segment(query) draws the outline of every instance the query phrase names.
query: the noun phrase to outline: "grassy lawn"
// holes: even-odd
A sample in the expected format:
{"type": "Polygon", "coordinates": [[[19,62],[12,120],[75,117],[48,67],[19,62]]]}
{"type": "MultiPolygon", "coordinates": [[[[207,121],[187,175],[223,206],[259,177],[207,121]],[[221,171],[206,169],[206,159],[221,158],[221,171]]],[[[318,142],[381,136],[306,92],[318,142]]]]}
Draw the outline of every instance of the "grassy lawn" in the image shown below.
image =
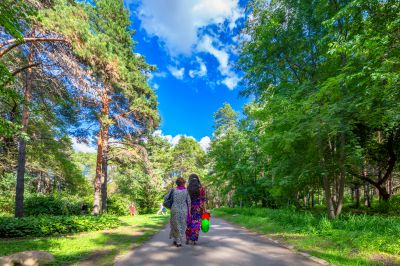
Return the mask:
{"type": "Polygon", "coordinates": [[[49,252],[55,256],[56,261],[53,265],[77,265],[81,264],[94,265],[111,265],[115,257],[123,254],[132,248],[140,245],[163,227],[167,220],[166,216],[146,215],[142,215],[134,217],[123,217],[119,218],[125,225],[115,229],[78,234],[69,236],[25,239],[12,239],[8,240],[0,239],[0,256],[10,255],[17,252],[29,250],[39,250],[49,252]]]}
{"type": "Polygon", "coordinates": [[[307,252],[317,257],[324,259],[334,265],[400,265],[400,218],[361,215],[357,216],[353,215],[343,215],[340,219],[333,221],[328,220],[324,215],[317,215],[306,212],[297,212],[290,210],[283,210],[261,209],[254,208],[250,209],[236,209],[222,208],[214,211],[215,215],[259,233],[265,234],[272,238],[293,246],[298,250],[307,252]]]}

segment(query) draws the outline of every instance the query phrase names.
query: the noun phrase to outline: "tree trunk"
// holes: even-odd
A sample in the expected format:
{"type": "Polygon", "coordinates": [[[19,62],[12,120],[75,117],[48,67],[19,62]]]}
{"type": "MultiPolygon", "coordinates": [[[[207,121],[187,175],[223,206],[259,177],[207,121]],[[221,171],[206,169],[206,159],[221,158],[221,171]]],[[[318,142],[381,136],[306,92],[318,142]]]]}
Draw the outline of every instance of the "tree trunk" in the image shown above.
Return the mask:
{"type": "Polygon", "coordinates": [[[390,199],[390,195],[386,189],[386,187],[384,186],[380,186],[376,187],[379,192],[380,199],[382,199],[384,201],[388,201],[390,199]]]}
{"type": "Polygon", "coordinates": [[[100,205],[101,197],[101,185],[102,167],[102,163],[103,143],[103,133],[101,128],[99,131],[97,143],[97,151],[96,170],[96,174],[94,184],[94,200],[93,211],[93,215],[97,215],[100,214],[100,210],[101,204],[100,205]]]}
{"type": "Polygon", "coordinates": [[[334,219],[335,217],[335,210],[331,194],[331,188],[330,184],[329,179],[325,174],[323,177],[323,179],[324,191],[328,211],[328,215],[330,219],[334,219]]]}
{"type": "MultiPolygon", "coordinates": [[[[109,120],[108,122],[109,114],[109,104],[108,91],[109,87],[105,86],[105,91],[102,97],[102,103],[101,116],[99,120],[100,128],[98,136],[98,147],[96,165],[96,175],[94,185],[94,200],[93,215],[99,215],[103,206],[102,201],[102,192],[103,188],[102,179],[107,178],[107,162],[103,168],[103,161],[106,162],[107,160],[108,131],[109,125],[109,120]]],[[[107,189],[107,185],[105,183],[105,190],[107,189]]],[[[104,196],[107,197],[107,195],[104,196]]]]}
{"type": "Polygon", "coordinates": [[[345,166],[346,160],[345,148],[346,144],[346,137],[342,132],[339,136],[339,144],[340,142],[339,151],[339,164],[340,162],[339,171],[340,169],[339,176],[335,178],[336,184],[335,189],[336,187],[335,194],[335,217],[338,217],[340,214],[343,206],[344,192],[345,188],[346,172],[345,166]]]}
{"type": "Polygon", "coordinates": [[[344,192],[345,184],[345,177],[343,173],[339,176],[338,185],[337,198],[335,212],[335,217],[337,217],[340,215],[343,205],[344,192]]]}
{"type": "Polygon", "coordinates": [[[104,142],[104,147],[102,157],[102,205],[102,213],[107,212],[107,192],[108,172],[107,170],[108,166],[108,125],[105,130],[104,136],[105,138],[103,144],[104,142]]]}
{"type": "Polygon", "coordinates": [[[315,197],[314,193],[315,195],[314,189],[311,194],[311,208],[314,208],[315,206],[315,200],[314,195],[315,197]]]}
{"type": "Polygon", "coordinates": [[[369,184],[370,183],[366,182],[364,184],[364,206],[369,207],[371,207],[370,199],[369,190],[369,184]]]}
{"type": "Polygon", "coordinates": [[[387,183],[387,190],[390,196],[392,196],[393,192],[393,179],[392,175],[391,175],[388,180],[387,183]]]}
{"type": "Polygon", "coordinates": [[[355,207],[358,208],[360,207],[360,185],[357,184],[355,188],[355,207]]]}
{"type": "MultiPolygon", "coordinates": [[[[24,136],[27,132],[29,121],[29,114],[30,116],[29,106],[32,96],[32,69],[28,69],[26,77],[26,85],[24,93],[24,99],[22,115],[22,135],[19,140],[18,155],[18,160],[16,190],[16,196],[15,213],[15,217],[23,217],[24,211],[23,212],[24,196],[24,179],[26,160],[26,141],[24,138],[24,136]]],[[[33,63],[33,52],[31,49],[28,59],[28,63],[31,64],[33,63]]]]}

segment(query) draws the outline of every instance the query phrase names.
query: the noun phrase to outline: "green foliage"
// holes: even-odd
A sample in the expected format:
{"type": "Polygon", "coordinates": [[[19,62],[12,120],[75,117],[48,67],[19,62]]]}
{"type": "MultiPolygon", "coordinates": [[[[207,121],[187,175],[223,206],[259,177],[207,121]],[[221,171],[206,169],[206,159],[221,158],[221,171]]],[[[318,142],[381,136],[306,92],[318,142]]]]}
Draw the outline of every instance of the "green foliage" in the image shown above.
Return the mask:
{"type": "Polygon", "coordinates": [[[115,194],[113,195],[107,199],[107,213],[113,215],[121,216],[128,215],[130,214],[129,207],[129,206],[131,202],[128,196],[115,194]]]}
{"type": "Polygon", "coordinates": [[[0,237],[4,238],[21,237],[29,237],[46,236],[70,234],[79,232],[92,231],[118,227],[121,224],[117,217],[111,216],[107,216],[43,216],[19,218],[4,217],[0,217],[0,237]]]}
{"type": "Polygon", "coordinates": [[[39,194],[33,194],[25,199],[25,204],[24,208],[26,216],[51,215],[80,215],[82,210],[82,205],[90,206],[91,202],[75,196],[51,195],[50,196],[39,194]]]}
{"type": "Polygon", "coordinates": [[[381,201],[375,208],[374,206],[374,211],[375,211],[382,214],[390,215],[394,215],[399,216],[400,214],[400,195],[397,195],[393,197],[388,201],[381,201]]]}
{"type": "Polygon", "coordinates": [[[12,36],[20,40],[23,36],[23,28],[27,26],[27,21],[33,10],[27,2],[22,0],[3,0],[0,4],[0,26],[4,27],[5,31],[12,36]]]}
{"type": "Polygon", "coordinates": [[[195,173],[201,176],[205,176],[205,167],[206,161],[205,152],[201,148],[198,142],[192,138],[186,137],[181,137],[179,141],[172,151],[172,164],[169,170],[172,176],[181,176],[187,178],[190,174],[195,173]]]}
{"type": "Polygon", "coordinates": [[[233,110],[230,104],[226,103],[224,103],[224,105],[214,114],[214,118],[215,126],[214,124],[215,131],[215,135],[218,136],[222,135],[226,133],[231,129],[236,127],[238,114],[233,110]]]}
{"type": "Polygon", "coordinates": [[[322,190],[330,218],[338,217],[342,209],[346,188],[362,185],[367,182],[379,190],[379,196],[386,200],[391,196],[385,187],[390,175],[398,183],[398,158],[400,152],[399,87],[399,51],[398,33],[387,29],[399,28],[400,4],[396,1],[355,0],[345,1],[293,1],[289,0],[261,1],[255,0],[248,3],[251,14],[243,31],[250,36],[242,42],[238,67],[244,72],[244,84],[243,95],[252,96],[254,100],[244,107],[244,116],[240,121],[226,104],[215,115],[215,138],[212,143],[210,155],[212,169],[209,182],[218,188],[230,205],[239,204],[250,206],[261,204],[273,207],[288,205],[307,208],[311,202],[303,199],[322,190]]]}

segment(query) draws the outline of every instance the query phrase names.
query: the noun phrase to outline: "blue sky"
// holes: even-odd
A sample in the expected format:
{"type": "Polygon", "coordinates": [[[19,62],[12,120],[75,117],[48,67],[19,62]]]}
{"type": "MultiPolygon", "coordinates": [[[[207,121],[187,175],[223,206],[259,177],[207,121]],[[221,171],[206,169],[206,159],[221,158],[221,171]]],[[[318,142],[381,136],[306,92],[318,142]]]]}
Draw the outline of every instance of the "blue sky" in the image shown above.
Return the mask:
{"type": "Polygon", "coordinates": [[[213,115],[224,102],[230,103],[235,110],[239,111],[247,99],[238,97],[241,76],[234,67],[237,56],[240,29],[244,22],[244,11],[245,1],[231,0],[143,0],[139,1],[125,0],[126,7],[130,10],[132,25],[137,32],[133,39],[137,42],[136,52],[144,56],[148,63],[155,65],[159,69],[150,77],[149,82],[156,91],[159,103],[159,109],[162,121],[158,134],[172,138],[182,135],[192,136],[199,141],[206,137],[212,137],[213,115]]]}

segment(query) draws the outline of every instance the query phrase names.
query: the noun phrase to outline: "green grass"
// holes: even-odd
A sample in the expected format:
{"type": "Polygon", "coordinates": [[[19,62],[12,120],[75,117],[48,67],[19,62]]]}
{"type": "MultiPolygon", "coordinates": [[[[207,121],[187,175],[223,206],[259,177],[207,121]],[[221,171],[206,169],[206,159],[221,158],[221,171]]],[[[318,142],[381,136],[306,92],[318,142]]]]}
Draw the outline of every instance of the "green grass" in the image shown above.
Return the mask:
{"type": "Polygon", "coordinates": [[[133,217],[119,217],[124,226],[109,230],[92,232],[60,237],[37,238],[21,239],[0,239],[0,256],[4,256],[23,251],[32,250],[37,250],[49,252],[55,256],[56,261],[51,265],[69,265],[87,260],[93,265],[112,265],[115,257],[123,254],[132,248],[138,246],[148,239],[155,233],[160,230],[167,220],[165,217],[153,215],[142,215],[133,217]]]}
{"type": "Polygon", "coordinates": [[[332,221],[327,219],[325,215],[313,214],[309,212],[298,212],[291,210],[278,210],[254,208],[248,209],[236,209],[222,208],[214,211],[215,215],[234,223],[239,224],[251,230],[264,234],[293,246],[298,250],[307,252],[317,257],[324,259],[330,263],[336,265],[400,265],[400,218],[396,217],[385,217],[376,215],[372,216],[364,215],[342,215],[339,219],[332,221]]]}

